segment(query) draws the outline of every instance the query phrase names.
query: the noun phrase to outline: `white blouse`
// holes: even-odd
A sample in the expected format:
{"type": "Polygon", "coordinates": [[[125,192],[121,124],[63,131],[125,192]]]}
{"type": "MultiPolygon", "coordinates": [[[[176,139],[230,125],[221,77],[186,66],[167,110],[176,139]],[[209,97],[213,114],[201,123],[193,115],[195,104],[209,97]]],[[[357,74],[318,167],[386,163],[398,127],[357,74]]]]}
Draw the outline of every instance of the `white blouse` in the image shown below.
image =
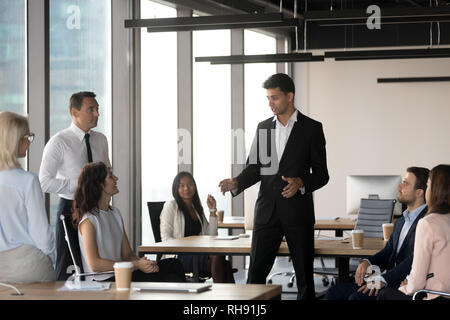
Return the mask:
{"type": "Polygon", "coordinates": [[[34,246],[50,257],[53,263],[55,262],[55,245],[53,233],[50,228],[44,204],[43,195],[38,178],[35,174],[26,171],[21,168],[9,170],[0,170],[0,251],[5,251],[13,249],[25,244],[34,246]]]}
{"type": "MultiPolygon", "coordinates": [[[[111,207],[113,208],[107,211],[99,210],[95,213],[91,212],[84,215],[79,224],[80,225],[87,219],[89,219],[93,225],[96,231],[96,241],[100,258],[109,260],[118,261],[122,261],[121,250],[122,242],[124,235],[123,223],[120,211],[115,207],[111,207]]],[[[82,261],[84,272],[92,272],[87,262],[86,255],[84,247],[83,238],[78,228],[79,243],[81,251],[82,261]]],[[[93,279],[100,281],[105,280],[113,276],[114,275],[95,275],[93,279]]],[[[91,280],[92,277],[87,277],[87,280],[91,280]]]]}

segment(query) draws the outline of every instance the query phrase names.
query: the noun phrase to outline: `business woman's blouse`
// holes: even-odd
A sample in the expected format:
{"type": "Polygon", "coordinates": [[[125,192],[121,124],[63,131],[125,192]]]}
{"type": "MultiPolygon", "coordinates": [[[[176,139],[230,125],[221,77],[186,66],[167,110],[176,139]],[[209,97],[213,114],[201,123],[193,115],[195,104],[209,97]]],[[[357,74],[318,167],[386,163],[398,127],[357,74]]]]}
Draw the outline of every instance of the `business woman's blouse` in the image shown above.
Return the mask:
{"type": "MultiPolygon", "coordinates": [[[[411,272],[408,278],[408,284],[399,288],[399,290],[406,294],[411,295],[415,292],[421,289],[427,289],[439,291],[450,292],[450,274],[449,270],[450,256],[450,214],[442,214],[432,213],[421,219],[418,223],[416,231],[413,262],[411,272]]],[[[428,299],[432,299],[437,297],[437,295],[428,294],[428,299]]]]}
{"type": "Polygon", "coordinates": [[[55,262],[55,245],[53,233],[49,225],[47,216],[44,204],[43,195],[38,177],[34,174],[26,171],[20,168],[9,170],[0,170],[0,252],[17,248],[22,245],[30,245],[34,246],[50,257],[53,263],[55,262]]]}

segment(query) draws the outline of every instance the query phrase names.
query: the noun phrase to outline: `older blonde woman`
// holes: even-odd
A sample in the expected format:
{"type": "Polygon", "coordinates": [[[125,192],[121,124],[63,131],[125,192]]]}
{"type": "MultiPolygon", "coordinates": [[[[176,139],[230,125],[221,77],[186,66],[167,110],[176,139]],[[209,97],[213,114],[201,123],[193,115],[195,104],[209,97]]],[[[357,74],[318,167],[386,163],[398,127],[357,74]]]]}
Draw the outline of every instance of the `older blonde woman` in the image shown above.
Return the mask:
{"type": "Polygon", "coordinates": [[[55,254],[53,234],[49,226],[43,200],[42,192],[37,175],[23,170],[18,159],[26,156],[27,150],[35,135],[30,132],[27,118],[12,112],[2,111],[0,115],[0,242],[0,282],[30,282],[51,281],[55,279],[53,266],[55,254]]]}

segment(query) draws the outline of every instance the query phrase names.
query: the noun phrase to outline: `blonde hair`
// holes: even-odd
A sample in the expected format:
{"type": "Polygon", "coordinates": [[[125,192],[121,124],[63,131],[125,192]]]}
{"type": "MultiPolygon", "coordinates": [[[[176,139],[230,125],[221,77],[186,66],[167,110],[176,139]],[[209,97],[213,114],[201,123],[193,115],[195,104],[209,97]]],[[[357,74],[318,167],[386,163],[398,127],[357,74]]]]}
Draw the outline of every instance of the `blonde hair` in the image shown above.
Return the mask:
{"type": "Polygon", "coordinates": [[[24,137],[29,129],[28,119],[25,117],[13,112],[3,111],[0,114],[0,170],[8,170],[20,167],[20,164],[18,158],[19,143],[24,137]]]}

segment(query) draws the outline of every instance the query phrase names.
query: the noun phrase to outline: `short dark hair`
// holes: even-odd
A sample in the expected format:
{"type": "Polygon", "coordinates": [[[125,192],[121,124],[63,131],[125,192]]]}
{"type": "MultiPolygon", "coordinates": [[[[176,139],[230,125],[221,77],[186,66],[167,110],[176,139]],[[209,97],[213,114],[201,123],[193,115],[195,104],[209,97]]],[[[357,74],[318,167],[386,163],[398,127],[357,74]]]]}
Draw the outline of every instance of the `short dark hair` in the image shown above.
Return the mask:
{"type": "Polygon", "coordinates": [[[278,73],[271,76],[267,79],[264,81],[263,86],[264,89],[273,89],[279,87],[281,91],[285,93],[289,93],[291,92],[295,94],[295,86],[293,80],[287,75],[283,73],[278,73]]]}
{"type": "Polygon", "coordinates": [[[431,182],[429,200],[429,209],[428,213],[450,214],[450,165],[442,164],[433,168],[430,173],[430,178],[431,182]]]}
{"type": "Polygon", "coordinates": [[[91,98],[95,98],[96,96],[97,95],[93,92],[86,91],[83,91],[75,93],[70,97],[69,110],[70,111],[74,108],[78,110],[80,110],[82,105],[83,99],[87,97],[91,98]]]}
{"type": "Polygon", "coordinates": [[[425,199],[425,194],[427,187],[427,183],[430,171],[429,169],[422,167],[409,167],[408,169],[407,167],[407,172],[414,174],[416,178],[416,182],[414,187],[417,191],[417,189],[422,189],[424,192],[424,201],[425,199]]]}

